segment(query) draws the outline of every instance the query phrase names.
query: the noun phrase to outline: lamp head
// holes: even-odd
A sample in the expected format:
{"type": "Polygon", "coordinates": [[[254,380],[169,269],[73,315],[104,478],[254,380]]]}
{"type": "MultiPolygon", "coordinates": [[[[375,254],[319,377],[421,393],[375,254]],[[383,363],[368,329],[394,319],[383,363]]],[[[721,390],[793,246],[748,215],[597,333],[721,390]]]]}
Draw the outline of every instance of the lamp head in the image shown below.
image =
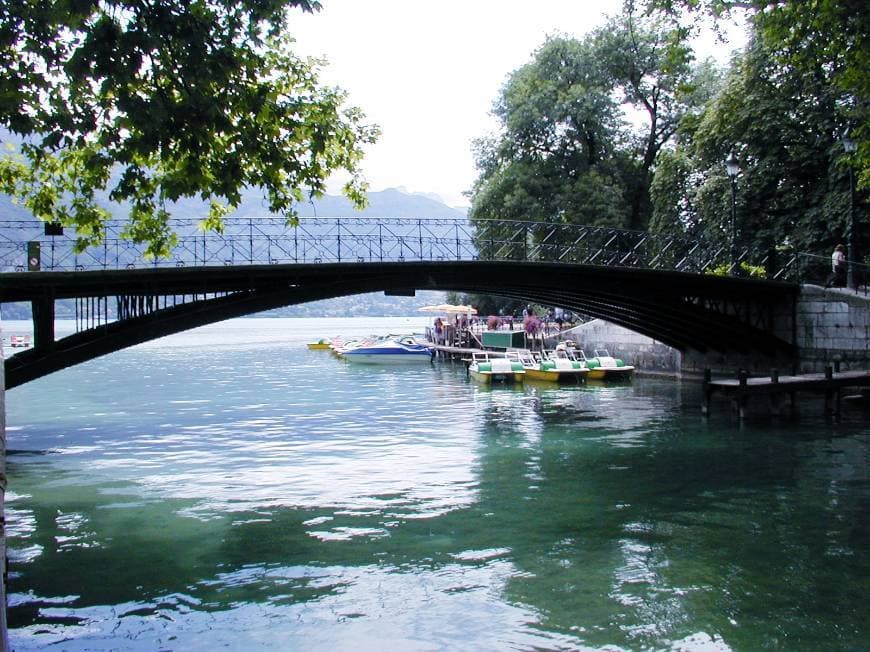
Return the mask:
{"type": "Polygon", "coordinates": [[[724,162],[724,163],[728,177],[733,180],[737,175],[740,171],[739,161],[732,150],[728,155],[724,162]]]}
{"type": "Polygon", "coordinates": [[[849,127],[844,132],[841,138],[841,142],[846,153],[852,153],[856,151],[857,147],[857,143],[851,136],[849,127]]]}

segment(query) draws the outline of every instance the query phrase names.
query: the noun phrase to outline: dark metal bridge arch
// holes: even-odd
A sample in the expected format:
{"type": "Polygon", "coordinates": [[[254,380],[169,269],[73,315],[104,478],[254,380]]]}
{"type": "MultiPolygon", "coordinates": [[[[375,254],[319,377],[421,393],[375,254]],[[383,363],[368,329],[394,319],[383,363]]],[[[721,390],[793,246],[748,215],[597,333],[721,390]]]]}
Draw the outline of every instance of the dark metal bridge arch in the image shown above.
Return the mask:
{"type": "Polygon", "coordinates": [[[275,218],[229,219],[223,235],[198,233],[195,220],[173,224],[179,239],[172,258],[148,263],[139,248],[109,232],[103,247],[76,254],[73,235],[46,237],[35,222],[0,222],[0,302],[30,301],[33,309],[34,347],[5,360],[6,384],[11,388],[43,375],[141,342],[232,317],[315,300],[378,291],[405,294],[424,289],[494,294],[560,307],[600,317],[683,350],[753,353],[774,356],[793,353],[793,335],[788,326],[799,290],[788,261],[778,267],[770,257],[742,250],[736,255],[700,242],[611,229],[512,221],[494,221],[473,225],[464,220],[360,218],[304,219],[294,228],[275,218]],[[75,301],[76,334],[54,340],[55,301],[75,301]],[[710,273],[726,271],[735,259],[765,271],[767,279],[753,279],[710,273]]]}

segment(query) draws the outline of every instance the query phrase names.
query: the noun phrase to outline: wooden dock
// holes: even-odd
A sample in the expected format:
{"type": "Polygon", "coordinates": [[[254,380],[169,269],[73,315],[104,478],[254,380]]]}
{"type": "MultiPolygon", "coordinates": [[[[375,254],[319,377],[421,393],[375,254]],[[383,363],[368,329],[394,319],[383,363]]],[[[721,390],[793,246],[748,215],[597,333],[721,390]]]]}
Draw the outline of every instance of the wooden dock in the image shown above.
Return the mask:
{"type": "Polygon", "coordinates": [[[749,377],[745,371],[741,371],[737,378],[712,380],[709,369],[705,371],[704,382],[704,400],[701,411],[705,414],[709,414],[712,396],[717,393],[730,397],[741,419],[745,417],[747,401],[753,396],[764,396],[768,398],[771,414],[779,416],[784,397],[788,398],[790,410],[794,410],[796,393],[801,392],[822,393],[825,399],[825,414],[839,416],[841,410],[842,390],[851,387],[870,387],[870,370],[836,371],[831,367],[827,367],[824,373],[817,373],[781,376],[775,369],[769,377],[749,377]]]}

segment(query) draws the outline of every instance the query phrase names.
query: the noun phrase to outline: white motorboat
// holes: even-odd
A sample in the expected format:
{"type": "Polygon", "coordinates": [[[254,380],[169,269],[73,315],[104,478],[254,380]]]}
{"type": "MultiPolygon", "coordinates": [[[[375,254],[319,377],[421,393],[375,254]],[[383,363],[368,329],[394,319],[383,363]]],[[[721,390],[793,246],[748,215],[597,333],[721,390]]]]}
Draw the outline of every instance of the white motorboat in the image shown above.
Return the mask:
{"type": "Polygon", "coordinates": [[[337,351],[341,358],[351,362],[371,364],[414,364],[431,362],[432,356],[432,349],[418,342],[411,336],[389,336],[380,340],[360,342],[337,351]]]}

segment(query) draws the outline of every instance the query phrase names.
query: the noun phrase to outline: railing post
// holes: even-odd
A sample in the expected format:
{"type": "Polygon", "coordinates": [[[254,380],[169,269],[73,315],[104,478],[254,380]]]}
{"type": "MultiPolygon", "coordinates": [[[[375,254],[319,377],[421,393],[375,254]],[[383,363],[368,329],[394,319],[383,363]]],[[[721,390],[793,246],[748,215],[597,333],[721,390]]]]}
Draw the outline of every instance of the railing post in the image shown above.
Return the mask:
{"type": "Polygon", "coordinates": [[[337,233],[337,238],[338,258],[337,262],[341,263],[341,222],[337,217],[336,221],[337,233]]]}
{"type": "Polygon", "coordinates": [[[704,371],[702,389],[703,393],[702,414],[708,416],[710,412],[710,408],[712,392],[710,385],[712,378],[712,374],[711,369],[705,367],[704,371]]]}
{"type": "MultiPolygon", "coordinates": [[[[827,365],[824,370],[824,377],[827,382],[825,386],[825,416],[830,416],[835,414],[839,416],[838,409],[835,408],[834,403],[833,374],[833,366],[827,365]]],[[[836,407],[839,408],[839,400],[836,407]]]]}
{"type": "Polygon", "coordinates": [[[457,221],[454,226],[455,230],[456,250],[456,259],[461,261],[461,250],[459,234],[459,226],[457,221]]]}
{"type": "Polygon", "coordinates": [[[490,261],[495,259],[495,252],[493,236],[491,223],[487,221],[487,225],[489,229],[489,239],[490,241],[489,256],[490,261]]]}
{"type": "MultiPolygon", "coordinates": [[[[780,416],[781,396],[781,392],[779,392],[772,390],[769,396],[769,402],[771,415],[776,417],[780,416]]],[[[775,368],[771,370],[771,385],[778,385],[780,375],[778,369],[775,368]]]]}
{"type": "Polygon", "coordinates": [[[748,397],[748,390],[747,386],[748,378],[748,371],[744,369],[739,369],[737,374],[739,386],[735,399],[735,405],[740,421],[742,422],[746,415],[746,408],[748,397]]]}
{"type": "Polygon", "coordinates": [[[424,258],[423,248],[422,225],[422,220],[418,219],[418,233],[419,243],[420,261],[422,262],[424,258]]]}
{"type": "Polygon", "coordinates": [[[522,260],[525,262],[528,258],[528,225],[524,223],[523,228],[523,233],[522,260]]]}

